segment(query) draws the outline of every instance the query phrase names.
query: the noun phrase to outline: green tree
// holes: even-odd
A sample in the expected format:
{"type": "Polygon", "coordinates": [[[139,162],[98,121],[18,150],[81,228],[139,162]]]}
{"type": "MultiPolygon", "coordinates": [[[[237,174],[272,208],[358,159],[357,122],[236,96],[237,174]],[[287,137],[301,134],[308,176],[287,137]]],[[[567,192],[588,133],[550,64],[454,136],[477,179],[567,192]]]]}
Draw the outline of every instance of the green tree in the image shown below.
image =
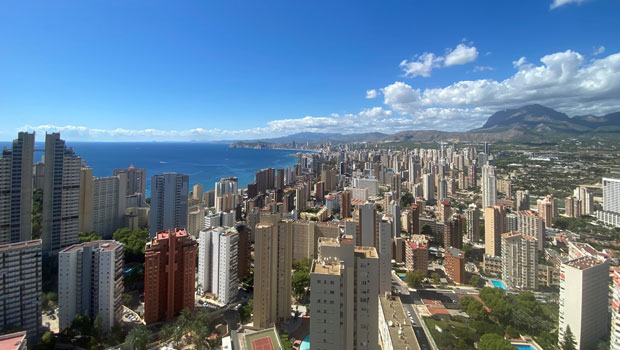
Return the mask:
{"type": "Polygon", "coordinates": [[[46,331],[43,335],[41,339],[41,344],[39,345],[39,349],[47,350],[51,350],[54,349],[55,341],[53,335],[50,331],[46,331]]]}
{"type": "Polygon", "coordinates": [[[461,300],[461,309],[465,312],[474,320],[483,320],[487,319],[488,314],[483,304],[479,301],[470,296],[464,296],[461,300]]]}
{"type": "Polygon", "coordinates": [[[113,235],[113,239],[122,243],[123,243],[125,251],[125,262],[144,262],[144,258],[145,246],[149,239],[149,232],[145,229],[137,229],[132,231],[128,228],[122,228],[115,231],[113,235]]]}
{"type": "Polygon", "coordinates": [[[93,322],[92,335],[98,344],[102,342],[104,333],[102,319],[100,313],[99,315],[98,313],[93,322]]]}
{"type": "Polygon", "coordinates": [[[131,329],[126,338],[125,343],[121,347],[122,350],[146,350],[148,345],[152,339],[152,334],[144,325],[140,325],[131,329]]]}
{"type": "Polygon", "coordinates": [[[304,270],[298,270],[294,272],[291,280],[293,293],[296,298],[302,297],[305,293],[306,289],[309,285],[310,279],[309,272],[304,270]]]}
{"type": "Polygon", "coordinates": [[[103,239],[101,238],[103,237],[94,232],[88,233],[83,232],[79,232],[78,235],[78,243],[83,243],[95,241],[103,239]]]}
{"type": "Polygon", "coordinates": [[[576,344],[576,342],[573,334],[570,328],[570,326],[567,326],[564,336],[564,337],[560,345],[560,349],[563,350],[575,350],[577,349],[576,344]]]}
{"type": "Polygon", "coordinates": [[[45,312],[46,311],[54,309],[57,303],[57,298],[58,300],[57,293],[55,292],[49,292],[47,293],[43,293],[42,296],[41,300],[42,308],[45,312]]]}
{"type": "Polygon", "coordinates": [[[471,276],[469,281],[472,286],[479,288],[483,286],[484,284],[484,280],[478,275],[474,275],[472,276],[471,276]]]}
{"type": "Polygon", "coordinates": [[[499,335],[494,333],[489,333],[491,334],[486,334],[481,337],[479,345],[477,350],[514,350],[514,348],[510,342],[499,335]]]}
{"type": "Polygon", "coordinates": [[[425,275],[422,271],[418,270],[411,270],[413,271],[408,271],[405,276],[405,282],[409,288],[417,289],[421,287],[423,281],[426,276],[425,275]]]}
{"type": "Polygon", "coordinates": [[[412,194],[413,193],[407,192],[401,196],[400,207],[402,208],[406,208],[410,206],[411,204],[415,202],[415,199],[412,194]]]}
{"type": "Polygon", "coordinates": [[[42,188],[34,188],[33,194],[32,223],[32,238],[37,239],[41,238],[42,226],[41,228],[42,214],[42,188]]]}
{"type": "Polygon", "coordinates": [[[421,230],[421,234],[428,236],[433,236],[433,231],[431,227],[427,224],[426,224],[422,226],[421,230]]]}
{"type": "Polygon", "coordinates": [[[251,319],[251,315],[253,310],[253,299],[249,299],[247,304],[241,307],[239,311],[240,316],[241,320],[242,323],[246,323],[251,319]]]}
{"type": "Polygon", "coordinates": [[[434,271],[431,275],[431,277],[434,285],[435,284],[439,284],[440,282],[440,277],[439,273],[435,272],[434,271]]]}

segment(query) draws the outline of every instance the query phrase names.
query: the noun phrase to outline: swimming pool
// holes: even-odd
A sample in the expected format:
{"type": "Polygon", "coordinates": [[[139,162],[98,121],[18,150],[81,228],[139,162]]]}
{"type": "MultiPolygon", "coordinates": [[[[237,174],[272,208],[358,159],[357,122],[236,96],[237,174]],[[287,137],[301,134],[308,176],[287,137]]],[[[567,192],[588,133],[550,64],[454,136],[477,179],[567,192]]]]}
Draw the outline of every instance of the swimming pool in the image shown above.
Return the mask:
{"type": "Polygon", "coordinates": [[[309,333],[303,340],[301,344],[299,349],[302,350],[310,350],[310,342],[309,333]]]}
{"type": "Polygon", "coordinates": [[[515,347],[520,350],[537,350],[534,347],[528,344],[511,344],[515,347]]]}
{"type": "MultiPolygon", "coordinates": [[[[497,288],[500,288],[506,290],[508,289],[504,283],[503,281],[499,280],[495,280],[491,279],[490,281],[493,286],[497,288]]],[[[526,347],[525,349],[527,349],[526,347]]]]}

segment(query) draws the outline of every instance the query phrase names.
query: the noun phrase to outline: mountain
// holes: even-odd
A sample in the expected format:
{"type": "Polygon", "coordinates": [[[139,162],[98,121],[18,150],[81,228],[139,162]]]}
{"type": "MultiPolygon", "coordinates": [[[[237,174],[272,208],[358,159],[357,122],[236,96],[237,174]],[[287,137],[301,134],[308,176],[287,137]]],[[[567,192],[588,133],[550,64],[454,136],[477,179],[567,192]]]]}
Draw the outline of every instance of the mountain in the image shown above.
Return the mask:
{"type": "Polygon", "coordinates": [[[239,142],[237,146],[253,146],[257,145],[270,146],[295,143],[300,144],[309,143],[313,144],[329,142],[343,143],[354,142],[426,142],[449,141],[457,142],[502,141],[547,141],[551,138],[580,135],[620,133],[620,111],[602,116],[589,115],[570,117],[565,114],[538,104],[533,104],[518,108],[499,111],[490,116],[481,128],[463,132],[449,132],[433,130],[414,130],[404,131],[389,135],[378,132],[352,134],[304,132],[276,138],[239,142]]]}
{"type": "Polygon", "coordinates": [[[516,109],[510,109],[497,112],[490,116],[486,123],[480,128],[469,131],[479,133],[484,132],[502,132],[508,130],[519,130],[530,136],[542,136],[549,133],[562,134],[581,134],[593,132],[620,132],[620,112],[609,114],[601,117],[593,115],[570,117],[565,114],[541,105],[535,104],[526,106],[516,109]]]}

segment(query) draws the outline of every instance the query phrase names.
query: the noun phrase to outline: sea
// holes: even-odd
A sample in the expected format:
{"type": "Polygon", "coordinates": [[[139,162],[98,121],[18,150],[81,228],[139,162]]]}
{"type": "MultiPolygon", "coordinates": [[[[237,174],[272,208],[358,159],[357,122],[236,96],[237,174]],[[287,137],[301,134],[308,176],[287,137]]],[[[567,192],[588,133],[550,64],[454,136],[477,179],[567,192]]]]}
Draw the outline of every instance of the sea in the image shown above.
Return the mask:
{"type": "MultiPolygon", "coordinates": [[[[186,142],[182,143],[162,142],[66,142],[67,147],[72,147],[75,153],[81,157],[85,165],[92,167],[94,176],[100,177],[113,176],[113,169],[126,168],[132,165],[136,168],[146,168],[147,178],[146,190],[149,197],[151,175],[173,172],[189,175],[190,185],[203,184],[204,190],[214,189],[215,182],[224,177],[238,176],[239,187],[244,187],[253,182],[255,172],[264,168],[281,168],[292,167],[296,162],[295,154],[301,151],[295,150],[236,148],[229,148],[227,144],[197,143],[186,142]]],[[[35,147],[35,162],[41,161],[44,151],[44,143],[36,142],[35,147]]],[[[0,142],[0,147],[11,147],[11,142],[0,142]]]]}

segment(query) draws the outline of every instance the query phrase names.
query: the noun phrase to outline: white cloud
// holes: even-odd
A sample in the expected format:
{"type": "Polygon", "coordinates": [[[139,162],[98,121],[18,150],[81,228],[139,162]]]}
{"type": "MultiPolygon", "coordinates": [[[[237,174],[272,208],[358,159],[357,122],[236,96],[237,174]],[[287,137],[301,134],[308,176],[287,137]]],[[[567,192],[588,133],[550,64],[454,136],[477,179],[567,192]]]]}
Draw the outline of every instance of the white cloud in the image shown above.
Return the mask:
{"type": "Polygon", "coordinates": [[[373,89],[371,89],[366,91],[366,99],[373,99],[377,97],[378,95],[378,94],[377,90],[373,89]]]}
{"type": "Polygon", "coordinates": [[[436,115],[443,115],[437,111],[448,110],[453,117],[453,123],[467,125],[473,120],[480,124],[492,113],[498,110],[522,106],[526,104],[539,103],[572,115],[593,113],[599,115],[620,110],[620,70],[620,52],[606,57],[586,62],[582,54],[568,50],[541,57],[539,65],[531,64],[523,57],[513,63],[518,72],[502,81],[487,79],[468,81],[459,81],[445,87],[427,89],[422,91],[402,82],[396,82],[382,89],[384,96],[384,103],[399,113],[419,118],[434,109],[436,115]]]}
{"type": "Polygon", "coordinates": [[[468,46],[465,44],[459,44],[455,49],[448,52],[445,57],[445,63],[444,63],[446,67],[456,65],[461,65],[472,62],[476,60],[478,56],[478,50],[473,46],[468,46]]]}
{"type": "Polygon", "coordinates": [[[399,65],[404,72],[406,77],[410,77],[412,78],[417,76],[430,77],[432,69],[440,67],[444,57],[438,57],[431,53],[423,53],[413,61],[403,60],[399,65]]]}
{"type": "Polygon", "coordinates": [[[562,6],[573,3],[580,4],[587,1],[588,0],[553,0],[550,6],[550,9],[555,9],[562,6]]]}
{"type": "Polygon", "coordinates": [[[457,65],[461,65],[475,61],[479,55],[477,48],[470,44],[469,46],[466,44],[458,44],[455,49],[447,49],[445,56],[438,56],[433,53],[426,52],[418,56],[416,54],[411,61],[404,59],[399,65],[404,72],[404,76],[412,78],[419,76],[426,77],[430,77],[433,69],[441,67],[447,67],[457,65]]]}
{"type": "Polygon", "coordinates": [[[594,51],[593,50],[593,55],[599,55],[604,53],[606,49],[605,46],[601,46],[597,48],[596,47],[594,51]]]}
{"type": "Polygon", "coordinates": [[[490,66],[475,66],[473,70],[475,72],[492,71],[494,70],[494,68],[490,66]]]}

